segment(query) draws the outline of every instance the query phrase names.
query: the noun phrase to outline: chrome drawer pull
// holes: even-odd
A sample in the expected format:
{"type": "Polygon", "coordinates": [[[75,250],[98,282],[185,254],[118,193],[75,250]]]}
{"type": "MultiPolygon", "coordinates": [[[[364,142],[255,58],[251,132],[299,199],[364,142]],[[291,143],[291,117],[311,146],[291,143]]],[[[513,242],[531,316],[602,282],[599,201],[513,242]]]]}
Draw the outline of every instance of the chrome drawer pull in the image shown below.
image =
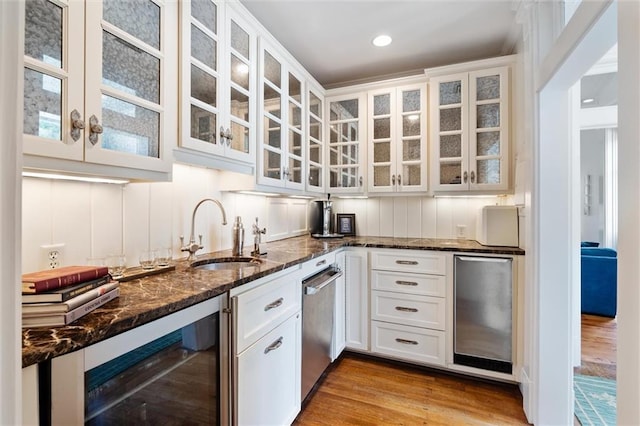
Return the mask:
{"type": "Polygon", "coordinates": [[[316,267],[326,264],[326,259],[321,261],[320,261],[316,263],[316,267]]]}
{"type": "Polygon", "coordinates": [[[419,263],[420,262],[416,261],[400,260],[396,260],[396,264],[405,265],[418,265],[419,263]]]}
{"type": "Polygon", "coordinates": [[[284,300],[283,298],[280,298],[265,306],[264,310],[265,312],[278,307],[282,305],[284,300]]]}
{"type": "Polygon", "coordinates": [[[265,347],[264,354],[267,354],[272,351],[277,349],[282,346],[283,342],[283,337],[281,336],[274,342],[266,348],[265,347]]]}
{"type": "Polygon", "coordinates": [[[396,280],[395,283],[399,285],[412,286],[416,286],[419,284],[416,282],[406,281],[400,280],[396,280]]]}
{"type": "Polygon", "coordinates": [[[418,345],[418,342],[413,340],[408,340],[399,338],[395,338],[396,342],[403,344],[412,345],[418,345]]]}
{"type": "Polygon", "coordinates": [[[397,306],[394,308],[398,311],[409,312],[418,312],[418,309],[414,308],[403,307],[401,306],[397,306]]]}

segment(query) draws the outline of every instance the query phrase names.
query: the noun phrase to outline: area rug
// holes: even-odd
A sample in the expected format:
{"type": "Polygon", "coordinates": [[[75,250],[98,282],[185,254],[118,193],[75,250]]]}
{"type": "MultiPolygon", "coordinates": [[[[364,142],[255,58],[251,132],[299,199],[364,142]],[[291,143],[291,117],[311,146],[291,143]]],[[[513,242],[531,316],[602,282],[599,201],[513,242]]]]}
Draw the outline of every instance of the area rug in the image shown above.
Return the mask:
{"type": "Polygon", "coordinates": [[[616,382],[613,380],[590,376],[574,375],[575,407],[575,414],[580,422],[584,426],[591,425],[598,426],[602,425],[607,426],[612,425],[616,425],[616,382]]]}

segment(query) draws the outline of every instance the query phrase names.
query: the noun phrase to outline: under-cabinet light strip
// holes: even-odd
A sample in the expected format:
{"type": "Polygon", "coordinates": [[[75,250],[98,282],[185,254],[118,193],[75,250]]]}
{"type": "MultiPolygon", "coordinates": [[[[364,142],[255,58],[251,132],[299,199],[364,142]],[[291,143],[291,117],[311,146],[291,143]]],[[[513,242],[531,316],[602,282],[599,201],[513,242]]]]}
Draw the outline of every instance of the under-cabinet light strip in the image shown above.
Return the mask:
{"type": "Polygon", "coordinates": [[[23,177],[29,177],[46,179],[63,180],[76,181],[92,183],[119,184],[126,184],[130,182],[128,180],[103,178],[86,176],[70,175],[52,173],[30,172],[25,171],[21,173],[23,177]]]}

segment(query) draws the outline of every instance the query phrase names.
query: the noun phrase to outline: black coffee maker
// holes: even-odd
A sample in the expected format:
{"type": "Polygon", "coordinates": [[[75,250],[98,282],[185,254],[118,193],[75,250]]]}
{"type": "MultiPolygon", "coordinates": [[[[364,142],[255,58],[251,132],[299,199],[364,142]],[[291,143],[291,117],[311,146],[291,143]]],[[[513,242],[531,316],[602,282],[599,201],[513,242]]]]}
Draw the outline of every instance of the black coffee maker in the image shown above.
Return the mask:
{"type": "Polygon", "coordinates": [[[309,219],[311,236],[315,238],[340,238],[344,236],[341,234],[334,233],[335,225],[334,216],[332,212],[332,201],[330,201],[330,194],[328,194],[326,200],[315,200],[310,203],[310,215],[309,219]]]}

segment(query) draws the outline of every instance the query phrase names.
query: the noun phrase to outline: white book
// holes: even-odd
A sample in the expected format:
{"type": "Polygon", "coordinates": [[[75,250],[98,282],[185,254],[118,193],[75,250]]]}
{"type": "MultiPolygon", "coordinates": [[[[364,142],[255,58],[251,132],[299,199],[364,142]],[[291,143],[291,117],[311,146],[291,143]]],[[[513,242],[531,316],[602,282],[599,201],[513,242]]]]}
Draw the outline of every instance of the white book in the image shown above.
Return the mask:
{"type": "Polygon", "coordinates": [[[120,290],[117,286],[114,289],[68,312],[63,313],[40,315],[23,317],[22,322],[22,327],[64,326],[80,318],[115,298],[119,297],[120,290]]]}

